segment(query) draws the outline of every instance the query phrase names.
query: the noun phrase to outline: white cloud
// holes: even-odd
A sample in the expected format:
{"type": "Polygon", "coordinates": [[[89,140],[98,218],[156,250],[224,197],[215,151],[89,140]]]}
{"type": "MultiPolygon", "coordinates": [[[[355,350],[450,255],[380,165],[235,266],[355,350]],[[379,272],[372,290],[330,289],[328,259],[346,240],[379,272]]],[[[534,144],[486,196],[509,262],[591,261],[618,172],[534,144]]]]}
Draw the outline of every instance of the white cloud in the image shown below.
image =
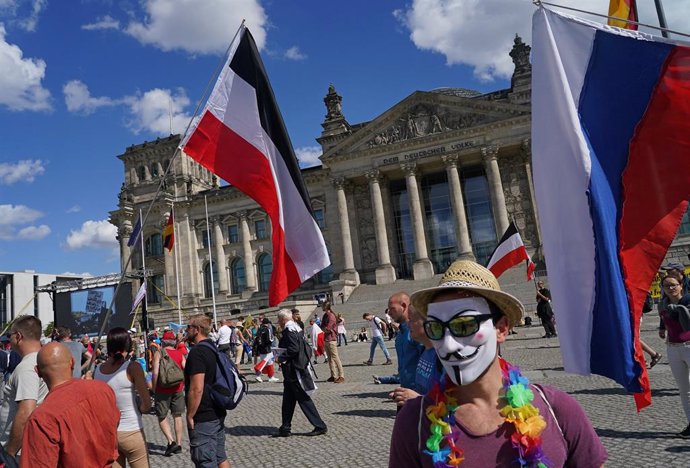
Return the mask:
{"type": "Polygon", "coordinates": [[[15,25],[24,30],[30,32],[35,32],[38,22],[39,15],[45,8],[47,4],[47,0],[0,0],[0,16],[4,17],[10,24],[15,25]]]}
{"type": "Polygon", "coordinates": [[[87,30],[104,30],[113,29],[118,30],[120,26],[119,21],[115,19],[108,15],[98,18],[96,22],[82,25],[80,29],[87,30]]]}
{"type": "Polygon", "coordinates": [[[40,14],[47,4],[47,0],[33,0],[31,3],[31,8],[28,16],[19,20],[19,25],[27,31],[31,32],[35,32],[38,22],[38,18],[40,14]]]}
{"type": "Polygon", "coordinates": [[[46,225],[45,224],[38,226],[30,226],[23,228],[19,230],[16,237],[19,239],[32,240],[39,240],[44,238],[51,233],[51,229],[46,225]]]}
{"type": "Polygon", "coordinates": [[[89,277],[93,276],[90,272],[76,273],[67,271],[59,274],[56,276],[70,276],[85,277],[89,277]]]}
{"type": "Polygon", "coordinates": [[[0,163],[0,184],[11,185],[20,181],[29,182],[33,182],[37,176],[41,175],[45,172],[45,168],[41,160],[21,160],[16,163],[0,163]]]}
{"type": "Polygon", "coordinates": [[[0,105],[7,106],[10,110],[21,111],[25,110],[38,111],[44,111],[51,110],[50,93],[42,84],[46,70],[46,62],[40,59],[23,58],[23,52],[18,46],[8,43],[5,38],[6,32],[4,25],[0,23],[0,74],[0,105]]]}
{"type": "Polygon", "coordinates": [[[318,159],[322,154],[322,150],[320,146],[310,146],[306,147],[295,148],[295,152],[297,157],[301,168],[305,168],[320,165],[321,161],[318,159]]]}
{"type": "Polygon", "coordinates": [[[23,205],[15,205],[5,204],[0,206],[0,240],[10,240],[15,238],[17,227],[31,223],[44,215],[40,212],[23,205]]]}
{"type": "Polygon", "coordinates": [[[77,230],[71,230],[66,240],[68,250],[74,250],[86,248],[107,249],[118,249],[118,244],[116,238],[117,230],[115,226],[111,224],[106,220],[97,221],[89,220],[82,224],[81,228],[77,230]]]}
{"type": "Polygon", "coordinates": [[[146,92],[140,96],[131,96],[123,99],[129,107],[131,118],[127,125],[135,134],[145,130],[161,135],[167,135],[171,133],[182,133],[188,125],[191,116],[185,113],[183,109],[191,103],[183,89],[179,88],[174,96],[170,90],[157,88],[146,92]]]}
{"type": "Polygon", "coordinates": [[[267,20],[265,12],[258,0],[143,0],[146,17],[143,21],[132,21],[125,29],[126,33],[132,36],[144,44],[152,45],[165,51],[176,50],[183,50],[193,53],[220,53],[226,50],[234,34],[242,19],[246,19],[245,23],[252,33],[257,45],[261,49],[265,42],[266,32],[265,27],[267,20]]]}
{"type": "Polygon", "coordinates": [[[66,210],[66,213],[77,213],[81,211],[81,207],[79,205],[75,205],[66,210]]]}
{"type": "Polygon", "coordinates": [[[87,115],[91,114],[101,107],[112,106],[117,104],[117,102],[108,97],[95,97],[91,96],[89,89],[84,83],[78,80],[72,80],[63,85],[63,93],[65,97],[65,101],[68,111],[87,115]]]}
{"type": "Polygon", "coordinates": [[[284,53],[285,58],[292,60],[298,61],[305,60],[308,56],[300,51],[298,46],[293,46],[286,50],[285,55],[284,53]]]}
{"type": "MultiPolygon", "coordinates": [[[[410,39],[419,49],[444,54],[448,65],[463,64],[473,67],[475,76],[482,81],[490,81],[496,78],[509,78],[513,71],[512,61],[508,54],[512,46],[515,33],[519,34],[531,46],[531,16],[535,10],[534,4],[527,1],[504,0],[413,0],[411,5],[402,10],[394,10],[394,16],[410,31],[410,39]]],[[[677,22],[676,29],[684,30],[690,13],[690,2],[683,0],[667,0],[664,4],[670,26],[677,22]]],[[[606,15],[609,3],[599,0],[578,0],[576,8],[606,15]]],[[[639,2],[639,14],[642,22],[657,24],[653,2],[639,2]]],[[[556,3],[573,5],[571,1],[560,0],[551,0],[556,3]]],[[[591,20],[602,22],[606,19],[589,16],[591,20]]],[[[553,8],[573,15],[584,15],[553,8]]]]}

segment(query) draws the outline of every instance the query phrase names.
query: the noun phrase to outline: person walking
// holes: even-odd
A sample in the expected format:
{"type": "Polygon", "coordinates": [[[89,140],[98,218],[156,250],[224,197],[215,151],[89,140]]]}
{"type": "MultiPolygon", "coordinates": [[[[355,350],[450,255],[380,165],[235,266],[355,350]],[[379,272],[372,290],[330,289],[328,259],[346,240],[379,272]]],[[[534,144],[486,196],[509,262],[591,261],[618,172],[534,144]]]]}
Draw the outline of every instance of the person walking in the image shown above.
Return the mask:
{"type": "Polygon", "coordinates": [[[257,336],[258,342],[257,350],[259,354],[259,361],[254,367],[255,375],[255,379],[258,383],[263,381],[261,375],[262,373],[267,374],[269,382],[277,382],[280,380],[274,376],[275,371],[274,368],[274,354],[272,350],[272,344],[274,339],[273,326],[268,318],[263,318],[262,323],[257,336]]]}
{"type": "Polygon", "coordinates": [[[185,409],[184,390],[184,382],[180,381],[177,385],[170,387],[163,386],[160,382],[160,367],[164,352],[168,355],[175,365],[184,370],[186,362],[184,355],[176,349],[176,337],[172,331],[166,331],[163,335],[161,342],[161,351],[154,355],[152,371],[152,386],[154,390],[155,404],[155,411],[161,431],[166,438],[168,444],[163,456],[171,456],[182,451],[181,445],[184,432],[183,414],[185,409]],[[169,411],[172,415],[175,432],[174,438],[167,417],[169,411]]]}
{"type": "Polygon", "coordinates": [[[678,434],[684,438],[690,438],[690,294],[683,294],[683,285],[679,277],[671,273],[667,273],[661,282],[665,294],[658,306],[661,322],[658,333],[660,338],[666,339],[667,347],[668,362],[679,389],[679,394],[686,419],[688,425],[678,434]]]}
{"type": "Polygon", "coordinates": [[[536,295],[537,305],[537,315],[540,319],[545,330],[544,338],[558,337],[554,323],[554,314],[551,307],[551,294],[549,289],[545,288],[543,280],[536,283],[537,287],[536,295]]]}
{"type": "Polygon", "coordinates": [[[142,413],[147,413],[151,408],[151,401],[143,370],[138,362],[129,360],[128,356],[131,348],[131,336],[127,330],[118,326],[109,331],[107,337],[107,357],[104,363],[96,368],[93,378],[108,384],[115,391],[116,403],[121,415],[117,430],[118,450],[118,458],[113,465],[114,468],[124,468],[128,464],[133,468],[149,468],[149,461],[143,424],[142,413]],[[139,402],[137,406],[137,396],[139,402]]]}
{"type": "Polygon", "coordinates": [[[284,309],[278,312],[278,323],[282,331],[279,347],[284,350],[278,358],[283,372],[284,380],[284,386],[281,415],[282,421],[276,437],[287,437],[291,435],[291,424],[297,402],[307,419],[315,428],[305,435],[312,436],[327,434],[327,426],[321,418],[310,395],[316,388],[310,368],[311,364],[307,345],[301,328],[292,319],[291,311],[284,309]]]}
{"type": "Polygon", "coordinates": [[[387,325],[383,320],[369,312],[363,314],[363,319],[369,321],[372,338],[370,346],[370,350],[369,359],[363,363],[367,365],[372,365],[377,345],[381,348],[386,359],[383,365],[391,365],[392,363],[389,353],[384,342],[384,337],[386,333],[387,325]]]}
{"type": "Polygon", "coordinates": [[[341,383],[345,381],[343,367],[338,354],[336,341],[337,337],[337,319],[335,314],[331,307],[330,302],[326,301],[322,306],[323,313],[322,320],[322,328],[324,332],[324,337],[326,353],[328,359],[331,376],[327,381],[337,383],[341,383]]]}
{"type": "Polygon", "coordinates": [[[347,339],[347,332],[345,326],[345,320],[342,316],[342,314],[338,314],[336,324],[337,322],[337,334],[338,332],[337,341],[337,345],[339,348],[344,341],[345,346],[348,346],[347,339]]]}

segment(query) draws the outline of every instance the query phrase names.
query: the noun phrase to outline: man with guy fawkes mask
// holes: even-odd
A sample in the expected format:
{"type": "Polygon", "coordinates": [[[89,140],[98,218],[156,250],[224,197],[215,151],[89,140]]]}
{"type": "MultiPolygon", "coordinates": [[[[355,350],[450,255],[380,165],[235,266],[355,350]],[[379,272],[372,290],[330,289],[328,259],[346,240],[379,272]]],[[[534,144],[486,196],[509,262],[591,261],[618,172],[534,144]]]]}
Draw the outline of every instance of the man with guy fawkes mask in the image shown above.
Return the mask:
{"type": "Polygon", "coordinates": [[[445,372],[426,395],[406,402],[396,419],[391,442],[389,467],[483,467],[494,466],[549,467],[600,467],[606,461],[607,454],[580,405],[569,395],[552,387],[530,384],[517,367],[498,356],[497,347],[507,339],[510,328],[519,321],[524,311],[522,304],[514,297],[501,291],[497,280],[489,270],[471,261],[458,260],[449,267],[437,287],[422,290],[412,295],[411,302],[424,319],[424,331],[432,343],[445,372]]]}

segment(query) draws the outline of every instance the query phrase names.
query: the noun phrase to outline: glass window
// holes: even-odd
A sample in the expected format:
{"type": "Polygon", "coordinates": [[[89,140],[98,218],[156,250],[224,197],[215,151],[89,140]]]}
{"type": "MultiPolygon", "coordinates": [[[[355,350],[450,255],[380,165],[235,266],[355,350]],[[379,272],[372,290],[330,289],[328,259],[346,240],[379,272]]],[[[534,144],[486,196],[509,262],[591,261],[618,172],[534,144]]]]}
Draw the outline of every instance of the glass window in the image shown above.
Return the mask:
{"type": "Polygon", "coordinates": [[[429,255],[436,272],[443,272],[458,256],[456,240],[455,225],[450,196],[450,188],[447,182],[447,176],[445,172],[426,175],[422,178],[422,193],[426,223],[426,238],[429,248],[429,255]]]}
{"type": "Polygon", "coordinates": [[[138,174],[139,182],[144,182],[146,179],[146,170],[145,166],[140,166],[138,169],[138,174]]]}
{"type": "Polygon", "coordinates": [[[485,264],[495,247],[497,242],[495,227],[491,205],[488,182],[481,166],[462,169],[462,183],[465,206],[473,249],[477,263],[485,264]]]}
{"type": "Polygon", "coordinates": [[[259,284],[259,290],[262,292],[267,292],[269,288],[270,279],[272,271],[272,261],[270,255],[263,253],[259,258],[257,264],[258,264],[259,284]]]}
{"type": "Polygon", "coordinates": [[[315,210],[314,211],[314,217],[319,228],[324,229],[325,227],[324,209],[317,209],[315,210]]]}
{"type": "Polygon", "coordinates": [[[266,220],[258,220],[254,223],[256,239],[266,239],[267,237],[266,220]]]}
{"type": "Polygon", "coordinates": [[[159,175],[158,166],[155,162],[151,167],[151,171],[152,177],[158,177],[159,175]]]}
{"type": "Polygon", "coordinates": [[[689,219],[690,206],[689,208],[685,213],[681,221],[681,223],[677,233],[677,235],[685,235],[690,234],[690,217],[689,219]]]}
{"type": "Polygon", "coordinates": [[[162,300],[164,288],[164,275],[153,275],[149,280],[147,290],[147,299],[148,303],[160,304],[162,300]]]}
{"type": "Polygon", "coordinates": [[[396,233],[396,238],[398,250],[398,259],[397,274],[398,278],[411,278],[413,274],[412,266],[415,259],[415,253],[413,231],[409,208],[408,194],[405,180],[391,181],[390,188],[391,200],[393,207],[393,217],[396,233]]]}
{"type": "Polygon", "coordinates": [[[228,243],[231,243],[230,244],[239,242],[239,233],[238,226],[236,225],[231,225],[229,226],[228,227],[228,243]]]}
{"type": "Polygon", "coordinates": [[[159,256],[163,255],[163,249],[162,238],[161,234],[156,233],[150,236],[145,242],[145,246],[146,256],[159,256]]]}
{"type": "Polygon", "coordinates": [[[213,272],[212,270],[213,275],[211,275],[211,262],[208,262],[205,266],[203,270],[204,278],[204,288],[205,298],[211,298],[212,296],[211,283],[213,283],[213,291],[218,295],[219,287],[217,269],[215,262],[212,264],[213,272]],[[214,276],[212,281],[211,276],[214,276]]]}
{"type": "MultiPolygon", "coordinates": [[[[332,280],[334,275],[333,271],[332,260],[330,265],[319,272],[316,276],[316,282],[319,284],[327,284],[332,280]]],[[[329,260],[331,259],[330,250],[327,245],[327,249],[329,256],[329,260]]]]}
{"type": "MultiPolygon", "coordinates": [[[[202,238],[201,241],[203,248],[208,248],[209,246],[209,231],[204,229],[201,233],[202,238]]],[[[213,236],[211,236],[211,245],[212,247],[215,243],[213,236]]]]}
{"type": "Polygon", "coordinates": [[[238,294],[242,292],[246,287],[246,278],[244,261],[239,258],[235,258],[231,263],[230,269],[231,277],[231,282],[232,294],[238,294]]]}

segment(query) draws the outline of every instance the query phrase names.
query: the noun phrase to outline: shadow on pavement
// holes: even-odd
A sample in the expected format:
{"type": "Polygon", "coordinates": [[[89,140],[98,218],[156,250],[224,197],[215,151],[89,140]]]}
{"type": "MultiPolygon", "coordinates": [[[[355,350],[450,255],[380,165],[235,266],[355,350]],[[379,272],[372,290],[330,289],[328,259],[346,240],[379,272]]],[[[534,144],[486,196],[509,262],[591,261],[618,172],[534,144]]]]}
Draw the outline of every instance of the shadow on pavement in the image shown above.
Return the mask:
{"type": "Polygon", "coordinates": [[[269,426],[236,426],[230,427],[225,430],[226,434],[237,436],[243,436],[247,435],[256,436],[261,436],[272,435],[277,432],[277,427],[269,426]]]}
{"type": "Polygon", "coordinates": [[[388,395],[390,391],[382,391],[380,392],[368,392],[364,393],[346,394],[342,395],[343,397],[356,398],[368,398],[383,399],[387,400],[389,399],[388,395]]]}
{"type": "MultiPolygon", "coordinates": [[[[580,394],[585,395],[633,395],[622,388],[614,388],[585,389],[567,392],[574,395],[580,394]]],[[[657,397],[678,396],[678,389],[668,388],[666,389],[651,389],[652,397],[657,397]]]]}
{"type": "Polygon", "coordinates": [[[673,446],[665,448],[665,451],[673,453],[677,453],[690,452],[690,446],[673,446]]]}
{"type": "Polygon", "coordinates": [[[632,439],[677,439],[679,435],[669,432],[660,432],[642,431],[638,432],[634,431],[624,431],[609,429],[599,429],[595,428],[595,432],[601,437],[632,439]]]}
{"type": "Polygon", "coordinates": [[[281,387],[281,390],[255,390],[251,388],[250,387],[249,392],[250,393],[256,395],[273,395],[282,396],[283,392],[281,387]]]}
{"type": "Polygon", "coordinates": [[[350,416],[373,417],[387,418],[396,417],[396,409],[381,409],[377,410],[371,409],[359,409],[357,410],[352,410],[337,412],[332,413],[338,415],[350,416]]]}
{"type": "Polygon", "coordinates": [[[550,368],[543,368],[533,369],[536,371],[564,371],[564,367],[554,367],[550,368]]]}

